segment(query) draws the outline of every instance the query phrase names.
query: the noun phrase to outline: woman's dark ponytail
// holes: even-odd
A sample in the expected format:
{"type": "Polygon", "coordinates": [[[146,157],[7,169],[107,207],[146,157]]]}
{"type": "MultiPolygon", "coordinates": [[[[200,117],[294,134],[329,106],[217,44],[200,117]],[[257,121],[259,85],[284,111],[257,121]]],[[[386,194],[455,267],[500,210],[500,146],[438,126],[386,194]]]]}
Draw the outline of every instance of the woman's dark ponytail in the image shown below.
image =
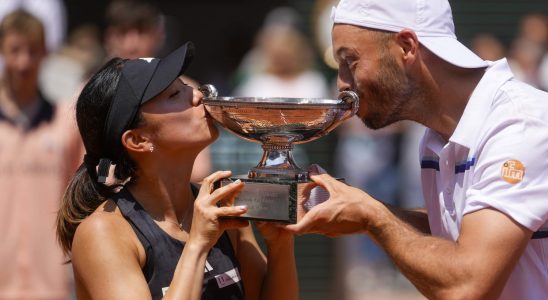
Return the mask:
{"type": "MultiPolygon", "coordinates": [[[[115,58],[110,61],[92,77],[83,89],[76,104],[76,118],[80,134],[86,150],[84,160],[69,183],[63,196],[60,208],[57,217],[57,238],[64,252],[68,257],[71,251],[73,239],[78,225],[88,216],[96,210],[98,206],[114,194],[120,186],[119,182],[125,182],[135,174],[136,168],[135,164],[124,149],[118,149],[119,157],[114,173],[117,184],[106,185],[98,182],[96,166],[100,163],[97,157],[101,157],[103,147],[108,146],[103,144],[105,139],[103,130],[109,108],[115,96],[117,84],[121,75],[121,70],[125,61],[119,58],[115,58]]],[[[141,123],[140,112],[134,123],[129,128],[135,128],[141,123]]]]}

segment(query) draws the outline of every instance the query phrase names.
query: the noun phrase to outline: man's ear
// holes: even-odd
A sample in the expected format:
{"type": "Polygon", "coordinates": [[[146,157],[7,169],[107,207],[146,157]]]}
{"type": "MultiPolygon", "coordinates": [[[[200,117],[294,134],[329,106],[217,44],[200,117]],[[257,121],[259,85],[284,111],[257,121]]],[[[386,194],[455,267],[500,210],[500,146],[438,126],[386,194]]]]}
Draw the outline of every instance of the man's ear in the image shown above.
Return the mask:
{"type": "Polygon", "coordinates": [[[122,143],[125,148],[130,152],[146,152],[150,151],[150,146],[151,142],[150,142],[149,138],[142,135],[140,133],[137,129],[132,129],[124,132],[122,136],[122,143]]]}
{"type": "Polygon", "coordinates": [[[419,42],[415,32],[409,29],[404,29],[396,34],[395,38],[396,42],[399,46],[402,52],[402,59],[406,66],[413,64],[416,60],[419,53],[419,42]]]}

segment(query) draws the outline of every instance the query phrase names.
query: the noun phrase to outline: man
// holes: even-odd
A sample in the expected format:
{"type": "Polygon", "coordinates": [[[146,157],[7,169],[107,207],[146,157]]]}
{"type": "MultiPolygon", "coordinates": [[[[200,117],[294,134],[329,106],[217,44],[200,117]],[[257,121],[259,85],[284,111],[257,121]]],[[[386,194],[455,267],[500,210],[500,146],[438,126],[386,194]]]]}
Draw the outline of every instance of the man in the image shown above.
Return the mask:
{"type": "MultiPolygon", "coordinates": [[[[21,9],[26,11],[37,17],[43,24],[45,33],[46,45],[48,51],[55,51],[60,47],[64,40],[66,35],[67,19],[67,11],[63,0],[2,0],[0,3],[0,21],[8,14],[18,9],[21,9]]],[[[0,56],[0,70],[3,70],[4,61],[0,56]]]]}
{"type": "Polygon", "coordinates": [[[315,182],[330,191],[330,199],[310,210],[299,223],[287,228],[298,233],[320,233],[332,236],[353,233],[365,233],[381,246],[410,281],[427,297],[433,299],[548,299],[548,199],[548,142],[548,95],[514,79],[506,61],[487,62],[482,60],[455,39],[450,5],[446,0],[361,0],[342,0],[333,12],[334,23],[332,34],[333,50],[339,65],[338,88],[355,90],[360,98],[359,116],[368,127],[378,129],[404,119],[416,121],[428,127],[420,147],[423,190],[427,211],[406,211],[386,206],[362,191],[348,186],[324,174],[311,177],[315,182]]]}
{"type": "Polygon", "coordinates": [[[0,299],[69,299],[69,271],[55,238],[55,220],[59,202],[67,182],[81,160],[82,150],[72,111],[67,108],[53,105],[43,97],[38,88],[38,75],[40,64],[46,53],[46,46],[43,26],[37,18],[22,10],[17,10],[5,16],[0,24],[0,56],[4,57],[5,67],[0,80],[0,151],[0,235],[2,239],[0,250],[0,299]]]}
{"type": "Polygon", "coordinates": [[[108,58],[117,57],[127,58],[131,59],[143,57],[153,57],[160,50],[164,43],[165,37],[164,22],[162,14],[155,6],[148,2],[136,0],[117,0],[111,2],[107,7],[105,16],[107,24],[105,31],[105,48],[108,58]]]}

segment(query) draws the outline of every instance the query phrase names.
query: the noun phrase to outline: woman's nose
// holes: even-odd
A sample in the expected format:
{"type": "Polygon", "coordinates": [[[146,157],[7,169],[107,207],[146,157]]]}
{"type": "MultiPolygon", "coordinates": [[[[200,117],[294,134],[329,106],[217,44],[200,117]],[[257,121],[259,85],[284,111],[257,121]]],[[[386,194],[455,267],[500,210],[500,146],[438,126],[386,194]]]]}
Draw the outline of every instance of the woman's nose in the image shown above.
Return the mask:
{"type": "Polygon", "coordinates": [[[198,106],[198,105],[202,104],[202,100],[204,96],[202,92],[201,92],[197,89],[193,89],[193,104],[194,106],[198,106]]]}

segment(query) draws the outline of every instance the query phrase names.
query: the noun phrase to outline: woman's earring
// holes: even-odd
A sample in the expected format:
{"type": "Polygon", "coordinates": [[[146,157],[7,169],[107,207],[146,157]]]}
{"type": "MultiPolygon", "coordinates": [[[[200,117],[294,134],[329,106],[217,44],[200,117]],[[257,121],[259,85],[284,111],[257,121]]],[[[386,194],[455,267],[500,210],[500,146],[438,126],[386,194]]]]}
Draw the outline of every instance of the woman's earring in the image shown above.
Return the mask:
{"type": "Polygon", "coordinates": [[[149,150],[151,152],[155,151],[154,150],[154,146],[155,145],[151,144],[149,150]]]}

